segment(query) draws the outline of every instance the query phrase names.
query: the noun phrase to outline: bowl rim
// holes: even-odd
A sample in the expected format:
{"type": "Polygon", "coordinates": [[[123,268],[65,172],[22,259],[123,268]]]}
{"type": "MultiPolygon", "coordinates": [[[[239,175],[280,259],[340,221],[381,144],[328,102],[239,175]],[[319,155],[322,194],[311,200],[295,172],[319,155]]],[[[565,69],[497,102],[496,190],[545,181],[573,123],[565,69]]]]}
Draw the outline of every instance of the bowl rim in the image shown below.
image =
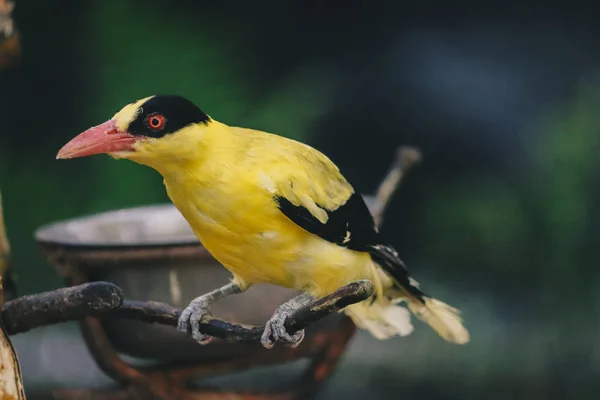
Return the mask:
{"type": "Polygon", "coordinates": [[[163,247],[202,246],[199,240],[194,234],[188,235],[170,235],[160,239],[139,241],[115,242],[117,241],[77,241],[61,238],[53,234],[54,231],[68,224],[75,223],[83,223],[89,221],[99,220],[108,217],[114,218],[120,214],[130,214],[137,211],[176,210],[179,212],[172,203],[158,203],[146,205],[114,209],[88,214],[81,215],[44,224],[35,229],[34,234],[35,241],[40,245],[65,247],[83,249],[95,249],[102,250],[163,247]]]}

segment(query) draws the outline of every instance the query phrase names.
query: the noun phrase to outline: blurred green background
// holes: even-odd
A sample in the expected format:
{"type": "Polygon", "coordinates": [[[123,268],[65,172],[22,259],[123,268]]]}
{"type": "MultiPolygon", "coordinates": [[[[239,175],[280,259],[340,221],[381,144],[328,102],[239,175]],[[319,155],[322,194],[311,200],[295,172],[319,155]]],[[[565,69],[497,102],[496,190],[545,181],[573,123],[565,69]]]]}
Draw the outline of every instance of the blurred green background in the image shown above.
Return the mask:
{"type": "Polygon", "coordinates": [[[156,93],[183,94],[221,122],[274,132],[309,143],[331,157],[360,192],[372,192],[387,169],[396,146],[408,144],[420,147],[425,161],[408,176],[392,201],[382,231],[398,249],[418,280],[440,298],[461,309],[473,339],[465,348],[444,343],[422,325],[408,338],[381,343],[360,334],[324,398],[406,398],[459,399],[474,398],[595,398],[600,367],[599,327],[600,287],[598,261],[600,114],[599,13],[592,7],[586,12],[570,13],[571,8],[506,3],[507,10],[487,10],[475,2],[294,2],[116,1],[16,1],[14,17],[22,52],[21,60],[0,71],[0,178],[20,295],[60,287],[61,282],[36,249],[33,233],[41,224],[100,211],[168,201],[158,173],[139,165],[102,156],[57,162],[54,155],[65,142],[86,128],[108,119],[126,103],[156,93]]]}

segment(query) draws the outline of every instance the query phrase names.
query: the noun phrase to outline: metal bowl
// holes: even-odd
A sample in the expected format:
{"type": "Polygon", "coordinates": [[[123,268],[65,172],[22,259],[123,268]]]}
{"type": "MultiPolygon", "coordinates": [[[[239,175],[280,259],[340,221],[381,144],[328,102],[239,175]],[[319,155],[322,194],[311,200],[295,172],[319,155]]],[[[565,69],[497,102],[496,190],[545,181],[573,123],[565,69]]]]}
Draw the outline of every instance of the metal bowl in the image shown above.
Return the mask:
{"type": "MultiPolygon", "coordinates": [[[[128,299],[161,301],[183,308],[194,298],[227,283],[232,275],[203,248],[186,221],[176,208],[171,204],[147,206],[113,211],[58,222],[41,227],[35,233],[36,240],[49,261],[70,285],[91,281],[108,281],[120,286],[128,299]]],[[[201,346],[171,327],[147,324],[142,322],[106,317],[101,320],[110,342],[119,352],[139,358],[178,362],[185,361],[205,362],[232,358],[240,355],[240,344],[215,341],[206,346],[201,346]]],[[[294,291],[271,285],[256,285],[244,293],[228,297],[215,303],[212,309],[213,315],[235,322],[260,325],[268,320],[277,306],[295,295],[294,291]]],[[[335,328],[345,316],[338,314],[327,318],[307,329],[305,342],[309,342],[312,334],[335,328]]]]}

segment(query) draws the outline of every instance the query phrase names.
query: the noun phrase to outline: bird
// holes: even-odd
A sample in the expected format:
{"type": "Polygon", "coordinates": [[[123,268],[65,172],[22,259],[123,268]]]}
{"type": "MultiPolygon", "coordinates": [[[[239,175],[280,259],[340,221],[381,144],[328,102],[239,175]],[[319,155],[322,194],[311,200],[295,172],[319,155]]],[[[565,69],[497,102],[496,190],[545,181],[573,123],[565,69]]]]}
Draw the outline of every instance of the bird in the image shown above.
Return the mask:
{"type": "Polygon", "coordinates": [[[378,340],[412,334],[411,313],[432,328],[443,340],[461,345],[471,341],[459,310],[429,295],[412,276],[392,245],[383,239],[363,198],[328,157],[313,147],[284,136],[253,129],[228,125],[213,118],[188,99],[177,94],[155,94],[127,104],[110,119],[79,134],[66,143],[56,155],[57,160],[106,154],[115,159],[126,159],[154,169],[162,176],[168,197],[186,220],[201,243],[214,258],[232,274],[231,280],[221,287],[193,299],[181,314],[176,328],[201,344],[208,344],[213,338],[201,332],[199,322],[210,313],[210,305],[227,296],[243,292],[255,284],[264,283],[292,289],[300,294],[277,307],[266,325],[260,340],[263,347],[270,349],[277,343],[290,347],[297,347],[304,339],[304,330],[289,334],[283,325],[295,310],[354,281],[366,279],[374,284],[372,297],[343,309],[357,327],[368,331],[378,340]]]}

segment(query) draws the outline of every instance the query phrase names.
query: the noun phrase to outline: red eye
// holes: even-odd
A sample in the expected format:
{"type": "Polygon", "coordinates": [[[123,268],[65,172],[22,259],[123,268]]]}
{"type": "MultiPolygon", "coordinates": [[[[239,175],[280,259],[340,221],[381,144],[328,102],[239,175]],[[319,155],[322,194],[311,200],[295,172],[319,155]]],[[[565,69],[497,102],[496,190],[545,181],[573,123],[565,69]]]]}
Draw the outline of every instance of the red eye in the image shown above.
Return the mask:
{"type": "Polygon", "coordinates": [[[166,122],[166,121],[165,117],[159,114],[150,114],[146,119],[147,124],[151,129],[155,130],[159,130],[163,128],[166,122]]]}

